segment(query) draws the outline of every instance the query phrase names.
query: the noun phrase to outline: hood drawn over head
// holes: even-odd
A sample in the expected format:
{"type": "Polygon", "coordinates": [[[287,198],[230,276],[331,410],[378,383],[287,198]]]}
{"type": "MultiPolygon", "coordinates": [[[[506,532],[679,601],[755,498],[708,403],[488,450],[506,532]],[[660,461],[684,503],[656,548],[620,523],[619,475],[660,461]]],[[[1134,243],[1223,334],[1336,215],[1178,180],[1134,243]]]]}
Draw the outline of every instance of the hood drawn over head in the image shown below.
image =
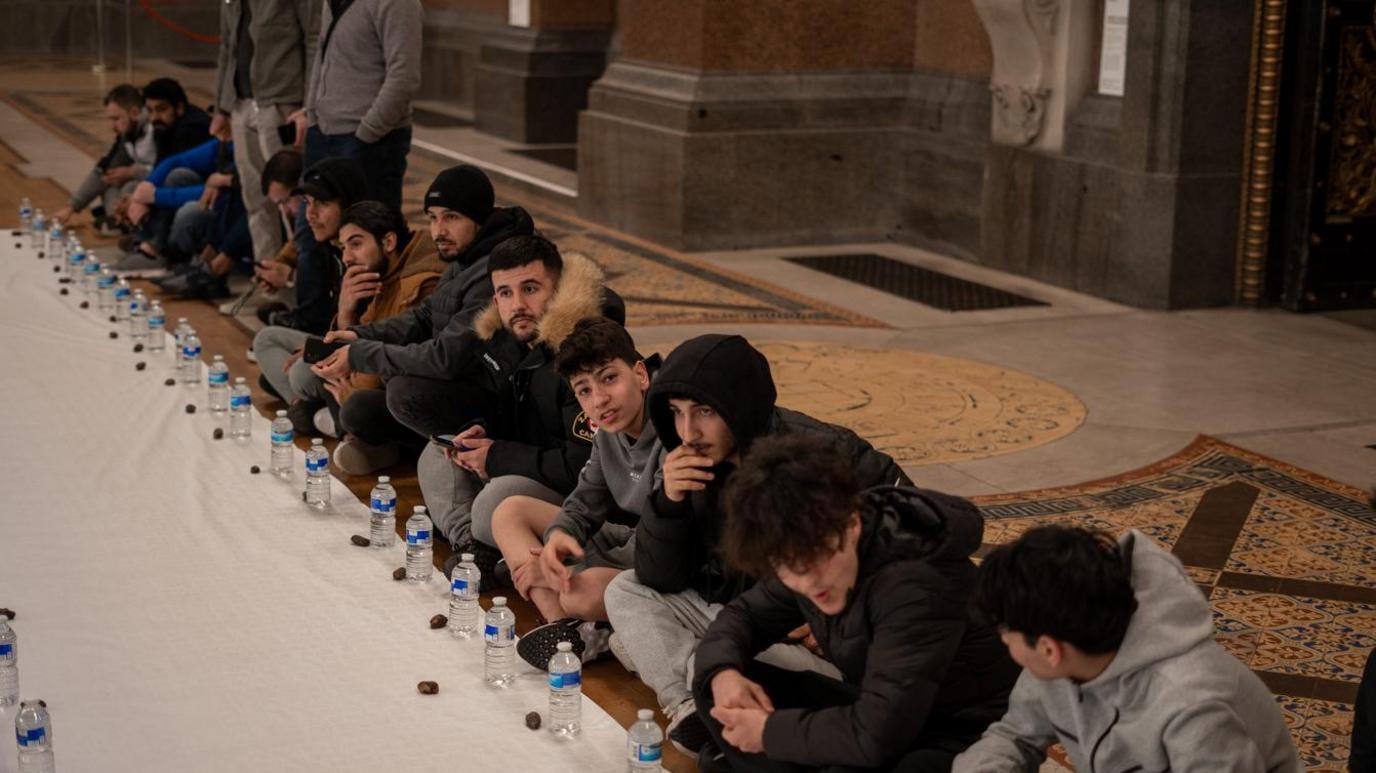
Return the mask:
{"type": "Polygon", "coordinates": [[[670,398],[687,398],[710,407],[721,416],[733,434],[737,450],[743,453],[768,427],[774,411],[777,394],[767,359],[744,338],[737,335],[708,334],[696,337],[681,344],[667,356],[655,377],[647,397],[649,417],[666,450],[673,450],[682,444],[670,407],[670,398]]]}

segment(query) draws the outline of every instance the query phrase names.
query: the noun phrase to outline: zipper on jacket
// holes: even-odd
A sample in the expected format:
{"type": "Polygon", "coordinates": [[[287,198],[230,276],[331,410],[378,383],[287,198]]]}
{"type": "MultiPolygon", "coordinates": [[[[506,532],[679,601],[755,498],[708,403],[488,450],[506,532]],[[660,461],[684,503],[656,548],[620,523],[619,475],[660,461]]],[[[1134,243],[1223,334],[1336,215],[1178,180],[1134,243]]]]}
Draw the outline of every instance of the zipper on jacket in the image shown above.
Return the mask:
{"type": "Polygon", "coordinates": [[[1120,711],[1115,707],[1113,718],[1108,726],[1099,737],[1093,746],[1089,760],[1090,773],[1094,773],[1095,769],[1095,765],[1094,760],[1101,745],[1108,735],[1116,725],[1120,717],[1120,711]]]}

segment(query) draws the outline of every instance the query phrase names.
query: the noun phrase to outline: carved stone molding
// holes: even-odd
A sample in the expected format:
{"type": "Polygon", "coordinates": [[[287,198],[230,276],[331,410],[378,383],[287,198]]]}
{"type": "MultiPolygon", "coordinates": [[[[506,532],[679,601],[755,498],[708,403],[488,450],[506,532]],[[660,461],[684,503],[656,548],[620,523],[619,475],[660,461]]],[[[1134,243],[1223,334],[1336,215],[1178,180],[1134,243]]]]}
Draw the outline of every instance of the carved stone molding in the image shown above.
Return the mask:
{"type": "Polygon", "coordinates": [[[990,37],[994,60],[990,86],[993,96],[992,139],[997,143],[1022,146],[1034,144],[1043,131],[1048,104],[1053,88],[1059,15],[1062,11],[1062,0],[974,0],[975,7],[990,37]]]}

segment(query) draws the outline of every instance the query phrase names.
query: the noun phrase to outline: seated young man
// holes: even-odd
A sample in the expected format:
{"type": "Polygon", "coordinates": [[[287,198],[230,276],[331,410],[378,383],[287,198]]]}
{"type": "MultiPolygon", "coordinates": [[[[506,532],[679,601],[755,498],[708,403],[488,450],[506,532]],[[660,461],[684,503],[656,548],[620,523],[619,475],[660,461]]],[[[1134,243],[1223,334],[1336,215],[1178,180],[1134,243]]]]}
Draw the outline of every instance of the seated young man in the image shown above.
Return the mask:
{"type": "Polygon", "coordinates": [[[430,442],[417,463],[417,478],[437,530],[457,549],[444,569],[449,575],[462,549],[478,554],[485,583],[492,579],[495,547],[491,524],[493,510],[509,496],[524,495],[557,505],[574,489],[579,472],[589,459],[593,434],[567,382],[554,371],[554,354],[580,320],[602,316],[623,322],[625,309],[618,295],[605,287],[601,268],[578,253],[563,257],[549,240],[534,235],[513,237],[497,246],[485,261],[493,287],[492,303],[476,316],[466,349],[470,362],[462,369],[474,419],[438,434],[454,433],[452,448],[430,442]]]}
{"type": "MultiPolygon", "coordinates": [[[[642,680],[655,690],[662,709],[670,721],[669,738],[676,746],[694,755],[709,737],[698,717],[689,684],[691,656],[711,620],[721,608],[753,584],[748,577],[723,565],[718,551],[725,517],[720,506],[721,490],[757,438],[773,435],[813,435],[836,447],[863,487],[911,483],[894,461],[849,430],[775,405],[776,391],[766,358],[741,336],[703,335],[683,343],[668,356],[655,378],[647,400],[649,417],[667,452],[649,510],[637,524],[633,571],[617,576],[608,587],[603,599],[621,651],[626,653],[642,680]]],[[[804,668],[833,670],[798,647],[772,649],[768,657],[804,668]]]]}
{"type": "Polygon", "coordinates": [[[104,226],[117,209],[120,199],[131,194],[135,186],[150,172],[158,158],[153,125],[144,112],[143,98],[138,88],[126,83],[112,88],[103,99],[104,111],[114,135],[114,143],[73,193],[67,205],[54,214],[54,219],[65,226],[72,216],[94,202],[98,204],[93,211],[97,227],[104,226]]]}
{"type": "MultiPolygon", "coordinates": [[[[296,433],[306,435],[317,434],[314,419],[317,412],[325,408],[327,394],[320,379],[312,375],[308,365],[296,367],[303,354],[308,332],[274,324],[259,331],[253,340],[253,352],[269,390],[288,403],[288,411],[296,433]]],[[[329,264],[337,263],[335,242],[338,237],[344,211],[366,196],[367,187],[366,174],[356,160],[344,158],[327,158],[310,167],[302,176],[298,193],[304,197],[307,224],[319,242],[331,251],[329,264]]],[[[332,280],[332,295],[337,297],[339,280],[332,280]]]]}
{"type": "Polygon", "coordinates": [[[1202,771],[1292,773],[1301,769],[1291,736],[1270,691],[1256,676],[1217,643],[1209,605],[1177,559],[1140,532],[1129,531],[1116,542],[1104,534],[1062,525],[1034,528],[1014,542],[993,550],[982,564],[975,590],[976,607],[999,630],[1012,658],[1025,668],[1014,689],[1007,714],[955,761],[954,771],[1037,771],[1049,746],[1061,742],[1077,770],[1202,771]]]}
{"type": "Polygon", "coordinates": [[[275,207],[279,215],[283,239],[282,247],[275,255],[255,260],[253,282],[268,300],[257,308],[257,316],[266,326],[282,326],[279,322],[291,320],[289,312],[295,301],[293,280],[297,261],[296,247],[293,239],[294,226],[302,206],[302,195],[296,192],[303,172],[303,156],[296,148],[283,148],[268,159],[260,177],[260,181],[263,197],[275,207]]]}
{"type": "Polygon", "coordinates": [[[337,367],[378,375],[387,380],[388,408],[396,419],[424,438],[450,431],[480,415],[474,409],[483,399],[473,394],[466,375],[472,342],[471,327],[476,314],[493,299],[487,262],[490,251],[511,237],[534,234],[534,222],[521,207],[494,207],[494,192],[486,174],[473,165],[460,165],[442,171],[432,183],[423,201],[430,225],[431,236],[447,266],[438,286],[427,302],[385,321],[327,333],[326,341],[346,341],[337,367]]]}
{"type": "MultiPolygon", "coordinates": [[[[344,329],[357,324],[369,324],[395,316],[423,302],[434,289],[444,268],[428,232],[411,232],[402,213],[376,201],[362,201],[343,211],[338,232],[345,269],[339,294],[337,315],[330,329],[344,329]]],[[[313,386],[305,386],[312,379],[320,379],[302,359],[291,366],[289,378],[299,394],[318,394],[317,387],[329,393],[328,405],[336,435],[343,435],[333,454],[334,463],[349,475],[366,475],[397,463],[403,446],[419,451],[419,438],[395,422],[388,412],[381,378],[357,372],[313,386]]]]}
{"type": "Polygon", "coordinates": [[[700,716],[716,741],[700,754],[700,768],[742,771],[809,770],[826,768],[947,771],[953,758],[1004,713],[1018,670],[1007,656],[994,629],[970,618],[969,597],[977,569],[970,557],[982,544],[983,516],[967,500],[916,488],[882,487],[861,491],[847,460],[819,437],[803,435],[765,437],[757,440],[726,488],[724,550],[729,565],[761,580],[723,608],[710,625],[695,655],[694,693],[700,716]],[[787,671],[754,660],[755,656],[803,624],[843,678],[787,671]]]}
{"type": "Polygon", "coordinates": [[[532,601],[548,624],[525,634],[518,644],[518,653],[531,664],[544,669],[559,641],[570,641],[586,661],[596,657],[605,638],[596,624],[607,620],[602,593],[613,578],[633,565],[633,526],[647,509],[664,451],[644,410],[653,367],[658,367],[658,356],[649,363],[638,354],[631,336],[620,324],[602,317],[582,320],[557,350],[555,370],[568,382],[583,412],[596,426],[590,458],[579,473],[576,487],[560,506],[533,497],[513,496],[502,502],[493,513],[492,532],[518,594],[532,601]]]}

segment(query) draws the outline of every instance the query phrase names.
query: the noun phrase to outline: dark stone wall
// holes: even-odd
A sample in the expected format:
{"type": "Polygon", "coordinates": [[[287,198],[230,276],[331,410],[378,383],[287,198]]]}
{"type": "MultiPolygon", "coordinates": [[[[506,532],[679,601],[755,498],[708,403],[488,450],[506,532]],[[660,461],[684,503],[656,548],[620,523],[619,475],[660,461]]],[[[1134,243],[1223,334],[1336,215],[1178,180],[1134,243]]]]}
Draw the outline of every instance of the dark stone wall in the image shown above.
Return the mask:
{"type": "MultiPolygon", "coordinates": [[[[47,55],[89,58],[94,64],[98,51],[96,7],[92,0],[1,0],[0,5],[0,54],[47,55]]],[[[132,15],[133,49],[135,58],[164,58],[173,60],[214,61],[217,54],[217,45],[187,38],[150,19],[135,3],[132,15]]],[[[219,9],[216,3],[158,6],[159,13],[187,28],[206,35],[218,35],[219,9]]],[[[123,64],[125,53],[125,16],[123,5],[106,4],[105,46],[107,65],[112,69],[123,64]]]]}

